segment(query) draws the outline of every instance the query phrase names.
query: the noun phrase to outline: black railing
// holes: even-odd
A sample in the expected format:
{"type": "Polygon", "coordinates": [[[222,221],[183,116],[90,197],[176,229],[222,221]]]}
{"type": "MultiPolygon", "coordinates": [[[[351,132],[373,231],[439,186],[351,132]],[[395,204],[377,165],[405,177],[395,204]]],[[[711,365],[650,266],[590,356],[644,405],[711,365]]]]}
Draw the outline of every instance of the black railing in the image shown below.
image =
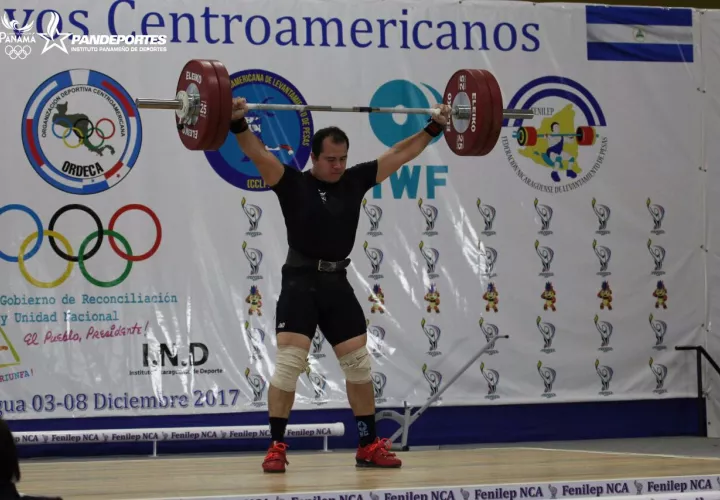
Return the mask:
{"type": "Polygon", "coordinates": [[[697,388],[698,408],[698,430],[699,436],[707,437],[706,408],[706,404],[705,395],[703,389],[702,364],[703,357],[709,362],[716,372],[720,375],[720,367],[703,346],[676,346],[674,350],[681,351],[695,351],[696,355],[697,388]]]}

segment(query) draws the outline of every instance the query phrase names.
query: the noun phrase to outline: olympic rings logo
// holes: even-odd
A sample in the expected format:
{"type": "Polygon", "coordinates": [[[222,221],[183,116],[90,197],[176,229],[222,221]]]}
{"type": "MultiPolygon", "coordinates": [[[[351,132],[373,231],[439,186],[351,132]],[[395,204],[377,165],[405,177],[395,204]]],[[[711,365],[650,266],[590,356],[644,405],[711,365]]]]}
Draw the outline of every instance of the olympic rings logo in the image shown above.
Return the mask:
{"type": "Polygon", "coordinates": [[[30,216],[36,224],[37,230],[25,238],[21,244],[17,256],[12,256],[0,251],[0,259],[9,262],[17,262],[22,276],[31,284],[40,288],[53,288],[62,284],[70,277],[75,263],[77,263],[83,276],[93,285],[106,288],[117,286],[127,279],[132,269],[133,263],[146,260],[156,253],[162,241],[162,229],[159,218],[150,208],[141,204],[129,204],[118,209],[110,219],[108,229],[104,229],[99,216],[89,207],[79,204],[70,204],[62,207],[51,217],[48,229],[43,229],[42,223],[38,215],[29,207],[19,204],[11,204],[0,207],[0,215],[13,211],[20,211],[30,216]],[[156,238],[150,250],[140,255],[133,255],[132,249],[126,238],[114,230],[115,225],[120,216],[132,210],[136,210],[146,213],[153,221],[156,231],[156,238]],[[24,264],[40,250],[44,237],[48,238],[53,251],[62,259],[68,262],[62,275],[53,281],[43,282],[30,275],[24,264]],[[54,230],[60,216],[74,209],[89,214],[97,226],[97,230],[88,235],[81,243],[77,255],[73,255],[72,246],[66,237],[54,230]],[[114,252],[127,263],[121,275],[114,280],[104,281],[99,280],[88,273],[85,263],[100,251],[104,236],[109,238],[110,245],[114,252]],[[93,240],[97,241],[86,254],[88,246],[93,240]],[[124,252],[117,246],[116,239],[123,245],[124,252]],[[60,241],[65,251],[59,249],[56,240],[60,241]],[[34,246],[27,252],[28,246],[35,240],[34,246]]]}
{"type": "Polygon", "coordinates": [[[27,45],[15,45],[17,46],[10,45],[6,45],[4,50],[5,54],[9,56],[12,60],[19,59],[23,60],[29,56],[31,52],[31,47],[27,45]]]}
{"type": "Polygon", "coordinates": [[[108,118],[101,118],[97,123],[93,123],[90,119],[84,116],[71,123],[69,117],[63,116],[53,119],[52,132],[55,137],[62,140],[65,146],[71,149],[75,149],[83,145],[87,145],[94,150],[100,149],[104,144],[105,141],[110,139],[116,134],[116,127],[113,121],[108,118]],[[112,131],[107,135],[99,126],[102,122],[107,122],[112,127],[112,131]],[[67,139],[73,131],[78,138],[77,144],[71,144],[67,139]],[[90,143],[89,138],[96,134],[100,141],[96,144],[90,143]],[[54,127],[58,124],[65,128],[60,136],[54,127]]]}

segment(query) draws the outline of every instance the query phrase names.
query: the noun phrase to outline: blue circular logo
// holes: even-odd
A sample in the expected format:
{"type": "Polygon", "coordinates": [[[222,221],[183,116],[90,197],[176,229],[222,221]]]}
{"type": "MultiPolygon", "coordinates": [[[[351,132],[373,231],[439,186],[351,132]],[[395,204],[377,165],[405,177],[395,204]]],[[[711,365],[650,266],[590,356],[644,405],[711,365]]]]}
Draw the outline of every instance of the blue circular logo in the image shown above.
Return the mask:
{"type": "Polygon", "coordinates": [[[142,125],[138,110],[129,94],[117,81],[102,73],[87,69],[72,69],[55,74],[43,82],[34,92],[25,107],[21,129],[22,141],[27,158],[38,175],[50,185],[64,192],[83,195],[103,192],[115,186],[128,175],[138,159],[142,141],[142,125]]]}
{"type": "MultiPolygon", "coordinates": [[[[442,103],[442,95],[428,84],[423,84],[423,89],[408,80],[392,80],[379,87],[373,96],[369,105],[371,107],[429,108],[436,103],[442,103]],[[434,101],[431,105],[430,96],[434,101]]],[[[402,123],[397,122],[393,114],[381,113],[370,113],[369,117],[371,128],[378,139],[385,145],[390,147],[416,133],[424,127],[430,115],[420,115],[414,114],[400,115],[402,123]]],[[[442,135],[432,139],[431,144],[440,139],[442,135]]]]}
{"type": "MultiPolygon", "coordinates": [[[[300,171],[304,169],[311,153],[311,140],[314,132],[312,116],[309,111],[296,112],[292,111],[252,110],[245,116],[250,129],[281,162],[300,171]]],[[[303,105],[307,103],[296,87],[280,75],[259,69],[252,69],[235,73],[230,76],[233,97],[245,97],[249,103],[284,104],[303,105]]],[[[206,157],[215,172],[225,181],[238,188],[249,191],[265,191],[269,190],[252,161],[241,151],[234,136],[230,133],[224,144],[216,151],[205,151],[206,157]]]]}

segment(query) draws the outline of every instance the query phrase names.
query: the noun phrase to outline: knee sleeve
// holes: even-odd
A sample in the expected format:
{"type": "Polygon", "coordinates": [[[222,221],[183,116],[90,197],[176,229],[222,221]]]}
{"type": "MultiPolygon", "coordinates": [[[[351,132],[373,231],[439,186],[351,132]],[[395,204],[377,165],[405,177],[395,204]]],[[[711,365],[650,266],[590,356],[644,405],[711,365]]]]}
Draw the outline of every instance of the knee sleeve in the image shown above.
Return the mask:
{"type": "Polygon", "coordinates": [[[271,384],[277,388],[287,392],[295,392],[298,377],[308,368],[307,354],[307,350],[292,346],[279,346],[277,353],[275,371],[271,380],[271,384]]]}
{"type": "Polygon", "coordinates": [[[347,354],[339,359],[340,365],[346,377],[346,380],[351,383],[366,383],[371,382],[371,364],[369,352],[365,346],[347,354]]]}

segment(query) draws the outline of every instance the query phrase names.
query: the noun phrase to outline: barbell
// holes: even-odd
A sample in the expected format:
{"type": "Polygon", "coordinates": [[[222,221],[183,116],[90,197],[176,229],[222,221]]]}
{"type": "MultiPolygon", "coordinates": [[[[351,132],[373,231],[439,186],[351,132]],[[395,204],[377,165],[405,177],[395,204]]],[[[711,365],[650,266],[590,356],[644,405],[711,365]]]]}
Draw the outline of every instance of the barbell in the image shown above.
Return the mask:
{"type": "Polygon", "coordinates": [[[563,137],[574,137],[579,146],[593,146],[598,135],[593,127],[587,126],[579,126],[574,134],[570,133],[561,133],[539,134],[536,128],[529,126],[523,126],[513,133],[513,137],[517,139],[519,146],[535,146],[537,143],[538,136],[563,137]]]}
{"type": "MultiPolygon", "coordinates": [[[[214,151],[220,148],[228,137],[232,111],[232,91],[230,73],[220,61],[212,60],[192,59],[185,64],[179,76],[174,99],[147,99],[139,98],[134,101],[139,109],[175,110],[178,134],[183,145],[190,150],[214,151]]],[[[504,119],[528,119],[534,116],[533,110],[504,109],[502,95],[499,84],[493,74],[485,70],[471,69],[462,69],[455,72],[447,83],[443,99],[452,109],[451,116],[444,130],[444,137],[450,149],[459,156],[483,156],[488,154],[498,142],[504,119]]],[[[248,103],[248,110],[331,112],[348,112],[439,115],[438,108],[405,108],[360,106],[342,107],[323,105],[248,103]]]]}

